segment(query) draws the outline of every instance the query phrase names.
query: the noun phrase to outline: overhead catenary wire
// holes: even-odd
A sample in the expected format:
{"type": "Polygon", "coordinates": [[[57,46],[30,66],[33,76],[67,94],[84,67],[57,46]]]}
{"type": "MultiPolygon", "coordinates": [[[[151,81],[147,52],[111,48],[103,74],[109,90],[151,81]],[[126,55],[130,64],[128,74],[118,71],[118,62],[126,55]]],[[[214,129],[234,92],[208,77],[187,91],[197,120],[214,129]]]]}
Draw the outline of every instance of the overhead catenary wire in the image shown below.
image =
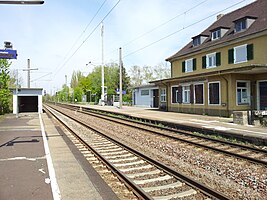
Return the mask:
{"type": "Polygon", "coordinates": [[[118,0],[117,2],[109,11],[103,18],[95,27],[91,32],[85,39],[76,49],[63,64],[55,73],[54,76],[65,66],[78,51],[83,45],[92,35],[96,30],[104,21],[117,6],[120,2],[122,0],[118,0]]]}
{"type": "MultiPolygon", "coordinates": [[[[148,31],[142,34],[141,34],[135,38],[126,43],[122,45],[122,48],[124,48],[134,42],[147,35],[164,26],[176,19],[182,16],[196,8],[208,1],[210,0],[205,0],[191,7],[185,11],[181,13],[179,13],[179,14],[164,22],[160,24],[148,31]]],[[[117,53],[117,48],[113,50],[108,54],[110,54],[116,51],[117,53]]]]}
{"type": "Polygon", "coordinates": [[[64,57],[63,60],[64,61],[73,49],[80,39],[85,33],[88,28],[91,24],[102,8],[107,1],[108,0],[104,0],[100,7],[99,7],[97,11],[94,15],[90,21],[86,26],[85,28],[75,41],[69,50],[64,57]]]}
{"type": "Polygon", "coordinates": [[[247,0],[244,0],[240,1],[232,5],[217,12],[204,18],[184,27],[165,36],[151,43],[147,44],[147,45],[140,48],[130,53],[126,54],[123,58],[125,58],[136,53],[141,51],[157,43],[174,35],[182,31],[199,23],[206,20],[219,14],[224,11],[229,9],[242,3],[246,1],[247,0]]]}

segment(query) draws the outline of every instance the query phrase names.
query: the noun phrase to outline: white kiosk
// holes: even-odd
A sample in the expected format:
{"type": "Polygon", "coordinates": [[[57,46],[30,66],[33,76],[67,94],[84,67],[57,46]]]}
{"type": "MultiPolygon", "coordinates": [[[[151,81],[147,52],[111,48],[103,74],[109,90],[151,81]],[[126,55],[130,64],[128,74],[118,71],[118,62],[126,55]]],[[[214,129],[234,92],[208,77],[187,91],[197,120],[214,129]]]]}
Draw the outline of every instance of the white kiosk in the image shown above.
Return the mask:
{"type": "Polygon", "coordinates": [[[13,114],[16,114],[24,112],[35,112],[42,113],[42,94],[43,88],[15,88],[12,89],[13,93],[13,114]]]}

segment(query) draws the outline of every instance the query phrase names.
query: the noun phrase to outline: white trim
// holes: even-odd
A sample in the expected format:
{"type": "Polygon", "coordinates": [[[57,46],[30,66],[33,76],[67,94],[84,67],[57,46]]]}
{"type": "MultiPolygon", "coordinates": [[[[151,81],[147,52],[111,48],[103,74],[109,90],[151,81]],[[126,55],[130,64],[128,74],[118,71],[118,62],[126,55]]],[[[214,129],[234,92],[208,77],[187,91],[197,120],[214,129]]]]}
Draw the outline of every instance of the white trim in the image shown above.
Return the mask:
{"type": "MultiPolygon", "coordinates": [[[[173,87],[177,87],[178,89],[179,85],[174,85],[172,86],[171,87],[171,102],[170,100],[171,104],[180,104],[178,102],[174,103],[172,101],[173,93],[172,95],[173,90],[172,89],[173,87]]],[[[177,98],[177,97],[176,96],[176,98],[177,98]]]]}
{"type": "Polygon", "coordinates": [[[205,86],[203,82],[199,82],[201,83],[197,83],[193,84],[194,89],[193,87],[194,95],[194,104],[197,105],[205,105],[205,92],[204,94],[205,90],[205,86]],[[203,91],[202,89],[203,95],[203,104],[196,103],[195,89],[195,85],[203,85],[203,91]]]}
{"type": "Polygon", "coordinates": [[[222,32],[221,29],[218,29],[216,30],[211,33],[212,39],[212,41],[220,39],[221,37],[222,32]],[[218,36],[218,34],[217,33],[220,32],[220,36],[215,38],[212,36],[214,36],[213,33],[215,33],[216,32],[216,36],[218,36]]]}
{"type": "Polygon", "coordinates": [[[236,96],[236,106],[243,106],[245,105],[250,106],[251,102],[250,101],[251,90],[250,85],[251,81],[249,80],[236,80],[236,92],[235,90],[236,94],[235,92],[236,96]],[[246,86],[247,90],[247,98],[248,102],[247,103],[239,104],[238,105],[238,101],[237,88],[238,90],[237,83],[240,82],[247,83],[247,88],[246,86]]]}
{"type": "Polygon", "coordinates": [[[185,73],[188,73],[193,72],[193,58],[192,58],[185,60],[185,73]],[[191,68],[192,70],[191,71],[187,70],[188,66],[187,68],[187,62],[189,62],[190,60],[192,64],[191,68]]]}
{"type": "Polygon", "coordinates": [[[214,53],[207,54],[206,57],[206,69],[214,68],[217,67],[216,64],[217,60],[216,62],[216,52],[212,52],[214,53]],[[209,62],[209,56],[214,56],[215,58],[215,60],[214,65],[210,66],[208,66],[209,62]]]}
{"type": "Polygon", "coordinates": [[[166,94],[167,91],[167,88],[160,88],[160,98],[160,102],[164,102],[165,104],[166,101],[167,92],[166,94]],[[161,91],[164,90],[165,90],[165,94],[166,95],[162,95],[161,91]],[[162,101],[161,98],[164,96],[165,97],[165,101],[162,101]]]}
{"type": "Polygon", "coordinates": [[[185,84],[181,85],[182,87],[182,104],[190,104],[191,101],[190,96],[191,95],[190,84],[185,84]],[[184,87],[189,87],[189,102],[185,102],[184,99],[184,90],[185,92],[184,87]]]}
{"type": "Polygon", "coordinates": [[[221,85],[220,81],[215,81],[211,82],[208,82],[208,105],[213,106],[220,106],[221,104],[221,85]],[[219,83],[219,104],[210,104],[210,97],[209,92],[210,84],[214,84],[215,83],[219,83]]]}
{"type": "Polygon", "coordinates": [[[51,184],[51,186],[53,197],[54,200],[60,200],[61,198],[61,196],[58,184],[57,183],[55,172],[51,156],[48,144],[42,119],[40,112],[39,114],[39,118],[41,129],[42,137],[44,146],[45,154],[47,162],[48,171],[49,173],[49,177],[51,184]]]}
{"type": "Polygon", "coordinates": [[[247,56],[247,44],[242,45],[238,46],[237,46],[233,48],[234,50],[234,64],[238,64],[243,63],[248,61],[247,56]],[[246,47],[246,60],[244,61],[236,62],[236,49],[241,48],[243,47],[246,47]]]}

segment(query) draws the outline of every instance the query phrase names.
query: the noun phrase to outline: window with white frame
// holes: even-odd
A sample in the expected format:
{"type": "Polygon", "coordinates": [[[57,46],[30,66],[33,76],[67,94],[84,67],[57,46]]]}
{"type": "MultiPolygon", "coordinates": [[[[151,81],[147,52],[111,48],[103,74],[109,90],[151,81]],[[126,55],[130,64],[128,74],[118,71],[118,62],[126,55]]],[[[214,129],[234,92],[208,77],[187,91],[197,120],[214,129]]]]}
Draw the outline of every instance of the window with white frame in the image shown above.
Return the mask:
{"type": "Polygon", "coordinates": [[[201,43],[201,37],[197,37],[193,39],[193,45],[194,47],[200,45],[201,43]]]}
{"type": "Polygon", "coordinates": [[[141,90],[141,96],[148,96],[149,94],[149,90],[141,90]]]}
{"type": "Polygon", "coordinates": [[[220,38],[221,36],[221,29],[219,29],[212,32],[212,40],[215,40],[220,38]]]}
{"type": "Polygon", "coordinates": [[[195,104],[204,104],[204,84],[202,83],[198,84],[195,84],[194,87],[194,94],[195,104]]]}
{"type": "Polygon", "coordinates": [[[245,19],[241,19],[243,20],[240,20],[236,22],[235,23],[235,32],[239,32],[244,30],[247,29],[247,20],[245,19]]]}
{"type": "Polygon", "coordinates": [[[185,61],[185,72],[192,72],[193,70],[193,59],[189,59],[185,61]]]}
{"type": "Polygon", "coordinates": [[[235,64],[243,62],[246,62],[247,60],[247,45],[243,45],[241,46],[235,47],[234,50],[234,56],[235,60],[234,62],[235,64]]]}
{"type": "Polygon", "coordinates": [[[184,86],[182,87],[183,95],[182,97],[183,101],[181,102],[186,103],[190,103],[190,86],[184,86]]]}
{"type": "Polygon", "coordinates": [[[220,82],[210,82],[208,85],[208,90],[209,104],[212,105],[219,105],[221,101],[220,98],[220,82]]]}
{"type": "Polygon", "coordinates": [[[160,101],[162,102],[166,102],[166,88],[163,88],[159,91],[161,92],[160,95],[160,101]]]}
{"type": "Polygon", "coordinates": [[[206,57],[206,68],[211,68],[216,67],[216,53],[210,53],[212,54],[207,54],[206,57]]]}
{"type": "Polygon", "coordinates": [[[237,105],[249,104],[250,89],[249,84],[250,86],[249,82],[250,83],[249,81],[237,81],[236,89],[237,99],[237,105]]]}

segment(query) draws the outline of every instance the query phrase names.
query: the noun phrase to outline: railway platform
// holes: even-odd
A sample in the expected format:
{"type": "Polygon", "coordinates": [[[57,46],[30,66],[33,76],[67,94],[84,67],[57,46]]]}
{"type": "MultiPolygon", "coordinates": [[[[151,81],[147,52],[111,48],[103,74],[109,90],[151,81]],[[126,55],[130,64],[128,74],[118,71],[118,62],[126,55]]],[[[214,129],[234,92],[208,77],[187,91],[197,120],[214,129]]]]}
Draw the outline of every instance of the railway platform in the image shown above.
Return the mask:
{"type": "Polygon", "coordinates": [[[11,114],[0,117],[0,199],[32,199],[36,200],[63,199],[117,199],[116,195],[112,191],[78,150],[71,142],[59,127],[53,123],[49,117],[44,113],[39,115],[38,113],[20,113],[18,118],[11,114]]]}
{"type": "Polygon", "coordinates": [[[109,111],[122,114],[131,116],[136,117],[167,122],[190,127],[195,127],[203,130],[203,129],[211,131],[218,132],[223,135],[236,137],[245,139],[246,140],[254,141],[262,143],[267,144],[267,127],[263,127],[248,125],[242,125],[234,124],[232,118],[228,118],[212,116],[200,115],[189,114],[172,112],[161,111],[158,109],[138,107],[123,106],[122,109],[112,106],[87,105],[84,106],[86,107],[105,111],[109,111]]]}

